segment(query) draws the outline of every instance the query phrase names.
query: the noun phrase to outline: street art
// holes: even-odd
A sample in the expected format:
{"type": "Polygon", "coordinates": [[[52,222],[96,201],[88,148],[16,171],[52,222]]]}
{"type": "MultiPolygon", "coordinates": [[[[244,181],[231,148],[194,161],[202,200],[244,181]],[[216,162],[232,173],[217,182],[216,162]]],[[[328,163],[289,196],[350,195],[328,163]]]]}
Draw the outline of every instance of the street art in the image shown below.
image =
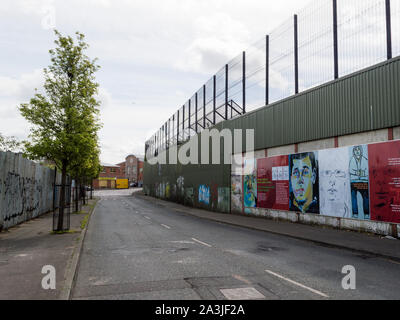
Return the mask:
{"type": "Polygon", "coordinates": [[[188,206],[193,206],[194,204],[194,189],[192,188],[185,188],[185,195],[184,204],[188,206]]]}
{"type": "Polygon", "coordinates": [[[257,207],[257,183],[256,176],[254,175],[247,175],[245,176],[244,177],[244,207],[247,208],[253,208],[257,207]]]}
{"type": "Polygon", "coordinates": [[[306,153],[291,155],[289,157],[290,187],[290,210],[293,211],[305,213],[312,213],[319,214],[319,191],[318,168],[318,152],[311,152],[306,153]]]}
{"type": "Polygon", "coordinates": [[[184,194],[184,178],[183,176],[179,176],[176,183],[177,183],[177,195],[183,196],[184,194]]]}
{"type": "Polygon", "coordinates": [[[371,219],[377,221],[383,221],[387,222],[400,223],[400,141],[396,141],[387,143],[373,144],[368,146],[369,162],[370,192],[370,201],[371,219]]]}
{"type": "Polygon", "coordinates": [[[281,210],[289,210],[289,177],[288,156],[281,156],[271,158],[259,159],[257,163],[257,187],[258,201],[257,203],[258,207],[263,208],[281,210]]]}
{"type": "Polygon", "coordinates": [[[166,183],[165,191],[165,195],[166,199],[170,199],[171,197],[171,190],[169,182],[166,183]]]}
{"type": "Polygon", "coordinates": [[[230,212],[230,199],[229,195],[230,193],[230,189],[228,188],[218,188],[218,210],[219,212],[228,213],[230,212]]]}
{"type": "Polygon", "coordinates": [[[352,218],[352,207],[350,187],[349,165],[349,153],[348,148],[342,148],[338,149],[332,149],[320,151],[318,155],[319,161],[319,182],[320,210],[321,214],[331,216],[345,218],[352,218]]]}
{"type": "Polygon", "coordinates": [[[29,160],[25,159],[19,154],[0,152],[0,229],[7,229],[13,226],[36,217],[51,210],[53,206],[53,193],[54,171],[48,168],[42,167],[29,160]]]}
{"type": "Polygon", "coordinates": [[[242,179],[242,176],[238,175],[235,175],[231,176],[231,208],[232,212],[237,213],[242,213],[243,209],[242,179]]]}
{"type": "Polygon", "coordinates": [[[207,205],[211,204],[210,203],[210,198],[211,194],[210,193],[210,189],[208,186],[204,185],[200,185],[199,188],[199,193],[198,195],[199,199],[199,203],[203,203],[207,205]]]}
{"type": "Polygon", "coordinates": [[[351,187],[352,209],[352,217],[356,219],[366,220],[370,219],[369,200],[369,175],[368,154],[368,150],[367,145],[362,145],[349,148],[350,164],[349,162],[350,181],[351,187]]]}

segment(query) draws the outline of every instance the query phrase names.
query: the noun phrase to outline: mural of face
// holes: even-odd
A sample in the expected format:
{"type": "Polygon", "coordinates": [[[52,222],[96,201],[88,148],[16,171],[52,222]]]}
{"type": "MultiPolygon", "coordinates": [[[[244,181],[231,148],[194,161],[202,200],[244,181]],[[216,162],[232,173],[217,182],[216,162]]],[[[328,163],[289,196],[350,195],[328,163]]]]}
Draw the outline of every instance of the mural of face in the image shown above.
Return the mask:
{"type": "Polygon", "coordinates": [[[363,151],[361,146],[356,146],[358,147],[354,147],[353,150],[354,157],[357,159],[361,159],[363,155],[363,151]]]}
{"type": "Polygon", "coordinates": [[[342,190],[345,190],[346,185],[347,181],[347,175],[345,171],[340,169],[332,170],[327,169],[323,171],[321,177],[320,182],[322,189],[326,192],[327,200],[333,202],[341,201],[343,196],[342,190]]]}
{"type": "Polygon", "coordinates": [[[297,202],[311,202],[313,199],[313,186],[316,180],[316,174],[315,170],[312,166],[311,161],[309,156],[302,159],[293,159],[293,165],[291,175],[291,184],[294,196],[297,202]]]}

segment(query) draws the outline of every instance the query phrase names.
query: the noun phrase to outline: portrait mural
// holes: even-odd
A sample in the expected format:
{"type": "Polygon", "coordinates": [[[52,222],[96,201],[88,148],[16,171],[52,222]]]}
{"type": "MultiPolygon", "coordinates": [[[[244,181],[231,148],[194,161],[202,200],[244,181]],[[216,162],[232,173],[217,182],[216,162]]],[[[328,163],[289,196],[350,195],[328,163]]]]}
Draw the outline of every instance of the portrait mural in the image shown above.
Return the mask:
{"type": "Polygon", "coordinates": [[[383,221],[387,222],[400,223],[400,141],[368,145],[369,158],[370,192],[370,201],[371,219],[377,221],[383,221]]]}
{"type": "Polygon", "coordinates": [[[319,190],[318,167],[318,152],[311,152],[307,153],[303,153],[289,156],[289,177],[290,181],[289,188],[290,193],[289,197],[290,203],[290,210],[293,211],[305,213],[312,213],[319,214],[319,190]]]}
{"type": "Polygon", "coordinates": [[[338,149],[332,149],[320,151],[318,155],[319,165],[319,186],[320,190],[319,194],[320,200],[320,213],[324,215],[345,218],[352,218],[352,210],[350,186],[349,165],[349,155],[348,148],[342,148],[338,149]]]}
{"type": "Polygon", "coordinates": [[[362,145],[360,146],[356,146],[349,148],[349,153],[350,157],[349,168],[350,180],[351,188],[352,210],[352,218],[356,219],[365,220],[370,220],[369,199],[369,176],[368,153],[368,149],[367,145],[362,145]]]}

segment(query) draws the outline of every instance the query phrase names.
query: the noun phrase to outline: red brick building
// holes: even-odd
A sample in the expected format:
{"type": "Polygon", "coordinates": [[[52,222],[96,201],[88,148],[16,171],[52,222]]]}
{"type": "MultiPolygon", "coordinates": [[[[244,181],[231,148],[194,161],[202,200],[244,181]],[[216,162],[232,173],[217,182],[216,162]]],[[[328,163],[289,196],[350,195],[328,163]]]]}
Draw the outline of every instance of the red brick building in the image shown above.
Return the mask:
{"type": "Polygon", "coordinates": [[[140,159],[133,155],[129,155],[125,160],[125,161],[115,165],[111,164],[103,163],[101,164],[103,168],[102,172],[100,173],[99,178],[93,181],[93,185],[94,189],[116,189],[116,179],[129,179],[129,185],[136,182],[139,186],[143,186],[143,159],[140,159]]]}

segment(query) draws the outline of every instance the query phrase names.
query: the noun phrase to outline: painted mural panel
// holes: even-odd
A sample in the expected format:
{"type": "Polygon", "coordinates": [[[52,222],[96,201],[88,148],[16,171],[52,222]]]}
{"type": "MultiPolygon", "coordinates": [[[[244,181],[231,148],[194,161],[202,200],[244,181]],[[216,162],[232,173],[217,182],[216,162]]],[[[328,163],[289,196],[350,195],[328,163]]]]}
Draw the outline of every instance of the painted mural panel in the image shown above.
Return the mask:
{"type": "Polygon", "coordinates": [[[318,152],[311,152],[307,153],[303,153],[289,156],[289,176],[290,182],[289,186],[290,196],[290,210],[293,211],[305,213],[312,213],[319,214],[319,200],[318,157],[318,152]]]}
{"type": "Polygon", "coordinates": [[[233,175],[231,178],[231,208],[232,212],[238,213],[242,213],[243,209],[243,203],[242,182],[242,176],[240,175],[233,175]]]}
{"type": "Polygon", "coordinates": [[[199,191],[198,195],[199,199],[198,198],[199,203],[203,203],[207,205],[211,204],[210,203],[210,195],[211,197],[210,191],[210,187],[205,185],[200,185],[199,187],[199,191]]]}
{"type": "Polygon", "coordinates": [[[243,178],[243,190],[244,208],[257,208],[257,178],[256,159],[250,159],[252,160],[247,159],[245,162],[245,174],[243,178]]]}
{"type": "Polygon", "coordinates": [[[194,189],[192,188],[185,188],[185,195],[184,204],[188,206],[193,206],[194,204],[194,189]]]}
{"type": "Polygon", "coordinates": [[[230,195],[230,189],[228,188],[218,188],[218,211],[225,213],[229,213],[230,211],[230,198],[229,193],[230,195]]]}
{"type": "Polygon", "coordinates": [[[257,206],[260,208],[283,210],[289,211],[289,175],[288,156],[281,156],[271,158],[259,159],[257,163],[257,195],[258,201],[257,206]]]}
{"type": "Polygon", "coordinates": [[[366,220],[370,220],[369,197],[369,174],[368,153],[368,149],[367,145],[363,145],[359,146],[349,147],[349,154],[350,158],[349,167],[351,189],[352,209],[352,217],[355,219],[366,220]]]}
{"type": "Polygon", "coordinates": [[[400,141],[391,142],[369,145],[368,149],[369,159],[370,190],[371,220],[400,223],[400,141]]]}
{"type": "Polygon", "coordinates": [[[349,163],[349,153],[348,148],[341,148],[339,149],[332,149],[319,151],[318,157],[319,159],[319,179],[320,213],[324,215],[345,218],[352,218],[352,207],[350,186],[349,163]]]}

